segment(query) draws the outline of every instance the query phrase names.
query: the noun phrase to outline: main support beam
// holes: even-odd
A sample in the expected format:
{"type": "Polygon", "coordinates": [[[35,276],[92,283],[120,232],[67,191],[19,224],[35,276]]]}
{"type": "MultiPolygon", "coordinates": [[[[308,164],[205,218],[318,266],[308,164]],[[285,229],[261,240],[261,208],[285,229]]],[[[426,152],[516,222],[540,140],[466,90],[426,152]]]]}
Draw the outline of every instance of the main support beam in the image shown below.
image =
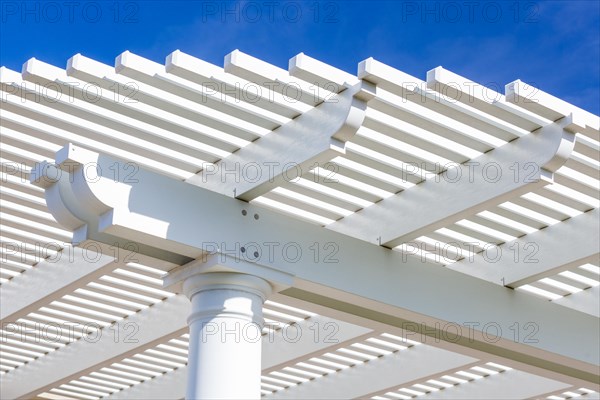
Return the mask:
{"type": "Polygon", "coordinates": [[[572,115],[556,123],[551,124],[482,155],[464,164],[451,166],[439,176],[429,179],[422,183],[383,200],[327,226],[328,229],[390,248],[394,247],[510,199],[515,196],[521,195],[552,182],[552,175],[568,158],[574,146],[575,134],[581,127],[572,115]],[[385,223],[390,220],[401,220],[401,223],[385,223]]]}
{"type": "MultiPolygon", "coordinates": [[[[306,223],[208,190],[140,169],[135,183],[115,182],[110,168],[117,160],[70,146],[58,155],[57,161],[62,167],[73,166],[71,185],[66,174],[56,183],[64,185],[62,201],[73,210],[70,215],[57,215],[57,220],[79,220],[82,224],[73,237],[77,241],[109,234],[110,238],[144,243],[140,250],[148,249],[154,254],[182,254],[188,257],[201,257],[209,252],[225,252],[240,260],[294,276],[293,287],[284,290],[284,294],[413,331],[421,331],[468,348],[472,348],[592,382],[597,380],[599,342],[595,339],[600,333],[597,319],[503,287],[419,261],[397,252],[306,223]],[[537,327],[536,342],[526,343],[514,336],[511,326],[523,326],[532,321],[537,327]],[[86,165],[96,165],[101,177],[91,183],[83,172],[86,165]],[[445,334],[449,323],[459,325],[463,330],[455,336],[445,334]]],[[[33,183],[49,179],[40,167],[32,176],[33,183]]],[[[240,261],[237,272],[247,273],[245,264],[240,261]]]]}
{"type": "Polygon", "coordinates": [[[565,221],[504,244],[497,249],[497,254],[503,254],[498,258],[494,257],[494,261],[490,261],[490,256],[486,254],[479,254],[471,258],[466,258],[456,263],[447,266],[447,268],[467,274],[497,284],[515,288],[581,265],[598,260],[600,249],[597,234],[600,230],[600,214],[599,209],[594,209],[565,221]]]}
{"type": "Polygon", "coordinates": [[[187,180],[191,183],[230,196],[249,201],[297,177],[303,173],[344,153],[345,142],[352,138],[363,122],[368,101],[374,97],[374,86],[366,82],[358,83],[329,99],[293,120],[242,148],[228,157],[214,164],[207,165],[200,173],[187,180]]]}
{"type": "Polygon", "coordinates": [[[505,366],[535,375],[540,376],[556,381],[564,382],[576,387],[586,387],[600,392],[600,383],[591,384],[590,382],[533,365],[496,355],[490,358],[490,354],[476,347],[467,348],[459,343],[445,340],[426,331],[417,332],[413,331],[407,331],[384,322],[351,313],[354,309],[348,309],[350,312],[342,311],[340,306],[336,309],[299,299],[290,297],[280,293],[274,293],[271,300],[319,314],[336,320],[359,325],[368,326],[377,331],[381,331],[412,340],[431,346],[475,358],[481,360],[492,361],[505,366]]]}
{"type": "MultiPolygon", "coordinates": [[[[310,394],[316,394],[317,399],[327,397],[322,390],[327,390],[333,381],[342,382],[341,386],[332,385],[337,390],[349,390],[348,385],[354,386],[359,382],[358,388],[364,391],[362,399],[382,392],[376,392],[376,388],[391,390],[401,384],[408,385],[439,377],[440,373],[450,373],[442,367],[449,367],[446,361],[457,362],[455,370],[466,368],[471,361],[486,356],[477,350],[470,351],[468,356],[448,351],[457,349],[450,343],[443,344],[441,340],[428,337],[423,342],[434,345],[415,346],[394,356],[373,360],[362,366],[323,377],[302,387],[302,398],[308,398],[310,394]],[[401,367],[409,363],[409,368],[388,369],[391,364],[401,367]],[[365,378],[363,373],[377,375],[374,380],[365,378]],[[353,378],[360,372],[360,381],[353,378]]],[[[303,335],[298,342],[292,344],[281,335],[275,335],[272,341],[263,344],[263,372],[281,368],[323,353],[328,345],[322,341],[315,342],[310,336],[303,335]]],[[[134,399],[179,400],[185,395],[187,368],[183,367],[177,370],[109,396],[108,399],[134,399]]],[[[328,314],[358,324],[374,326],[378,329],[415,340],[424,339],[417,334],[409,334],[374,321],[307,303],[275,293],[274,300],[319,313],[328,314]]],[[[573,385],[577,387],[591,385],[556,374],[546,374],[545,378],[537,375],[544,372],[536,368],[529,368],[528,371],[510,371],[509,377],[516,379],[534,377],[532,389],[523,387],[524,393],[542,393],[549,389],[569,387],[573,385]],[[564,385],[561,381],[570,382],[564,385]]],[[[341,347],[356,341],[366,329],[337,320],[333,320],[339,327],[339,333],[335,335],[339,342],[334,347],[341,347]]],[[[321,327],[332,320],[322,316],[317,316],[298,323],[299,330],[305,332],[316,323],[321,327]]],[[[488,390],[494,383],[486,381],[471,382],[469,387],[473,394],[488,390]]],[[[299,393],[300,386],[274,394],[272,398],[289,397],[288,393],[299,393]]],[[[494,357],[493,360],[501,364],[507,365],[509,360],[494,357]]],[[[525,367],[518,363],[509,363],[516,369],[525,367]]],[[[500,390],[511,390],[506,387],[500,390]]]]}

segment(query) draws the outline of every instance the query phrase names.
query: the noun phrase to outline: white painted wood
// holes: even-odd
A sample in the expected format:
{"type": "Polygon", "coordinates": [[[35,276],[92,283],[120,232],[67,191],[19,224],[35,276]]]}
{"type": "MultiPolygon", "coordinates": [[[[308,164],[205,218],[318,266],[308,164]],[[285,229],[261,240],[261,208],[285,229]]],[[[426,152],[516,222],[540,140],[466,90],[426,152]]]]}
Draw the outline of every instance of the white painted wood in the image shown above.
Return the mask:
{"type": "Polygon", "coordinates": [[[441,98],[454,103],[460,103],[481,111],[487,115],[496,117],[501,120],[520,127],[530,132],[540,128],[555,120],[546,118],[506,101],[506,96],[498,92],[501,88],[496,82],[490,82],[485,85],[468,79],[441,67],[437,67],[427,72],[427,87],[436,92],[441,98]]]}
{"type": "Polygon", "coordinates": [[[484,378],[455,386],[451,388],[429,393],[420,398],[427,399],[516,399],[522,399],[541,395],[553,391],[567,388],[571,385],[561,382],[541,377],[525,372],[512,369],[498,374],[488,376],[484,378]]]}
{"type": "MultiPolygon", "coordinates": [[[[256,241],[261,260],[238,264],[233,271],[283,276],[286,283],[277,287],[290,298],[345,315],[368,326],[400,331],[408,323],[420,323],[432,330],[425,342],[444,330],[435,323],[492,322],[500,324],[504,333],[498,342],[486,341],[479,325],[472,342],[437,341],[434,345],[481,359],[492,356],[516,368],[581,387],[597,387],[598,288],[592,288],[550,303],[435,266],[363,242],[393,247],[401,236],[387,238],[379,226],[398,225],[412,232],[449,226],[455,217],[471,215],[504,199],[539,213],[498,212],[536,228],[546,226],[550,217],[561,221],[571,214],[516,197],[524,190],[538,189],[536,194],[583,212],[597,207],[598,117],[518,81],[506,85],[506,96],[439,67],[428,73],[426,83],[369,58],[359,65],[358,77],[301,54],[291,59],[288,71],[236,51],[225,57],[224,69],[176,51],[162,65],[127,52],[118,57],[115,68],[78,55],[68,61],[66,71],[34,59],[26,63],[22,73],[0,68],[0,88],[2,96],[2,173],[18,164],[24,177],[37,161],[52,161],[54,151],[68,143],[112,156],[77,157],[61,153],[62,169],[69,170],[68,162],[100,163],[107,169],[116,161],[133,162],[155,173],[140,172],[137,184],[111,183],[112,175],[93,183],[76,174],[76,182],[42,182],[51,211],[64,227],[75,230],[74,240],[124,245],[131,241],[140,244],[140,253],[163,259],[164,270],[202,256],[206,252],[222,251],[243,259],[240,246],[256,241]],[[488,150],[489,160],[501,153],[503,141],[512,141],[503,159],[507,163],[534,161],[551,173],[561,165],[567,166],[551,176],[555,182],[575,191],[570,193],[535,186],[479,185],[444,194],[432,190],[429,201],[421,201],[415,188],[428,187],[429,181],[412,188],[390,185],[373,174],[366,176],[357,164],[347,175],[375,188],[372,193],[339,182],[329,186],[360,198],[350,201],[286,182],[251,182],[240,199],[249,201],[279,186],[337,205],[348,211],[322,213],[321,217],[335,219],[382,198],[380,189],[391,192],[403,189],[418,199],[356,226],[358,240],[306,224],[256,205],[230,199],[232,187],[225,196],[174,184],[170,180],[183,180],[203,169],[205,161],[216,162],[252,141],[261,146],[244,157],[279,161],[272,152],[286,150],[281,159],[328,160],[350,148],[349,159],[397,175],[403,169],[393,159],[422,160],[430,170],[443,171],[421,156],[425,152],[462,162],[488,150]],[[368,90],[370,115],[357,124],[363,131],[331,150],[331,138],[320,131],[333,112],[313,124],[318,144],[313,144],[310,134],[272,147],[266,146],[274,136],[273,129],[308,116],[314,106],[324,109],[334,92],[344,99],[358,83],[378,86],[368,90]],[[541,159],[553,146],[549,141],[532,140],[560,118],[571,119],[564,136],[577,133],[574,154],[541,159]],[[513,343],[511,325],[535,322],[539,328],[538,343],[513,343]],[[304,253],[298,261],[280,253],[284,244],[297,243],[304,253]],[[97,102],[86,100],[81,86],[88,83],[104,92],[97,102]],[[137,85],[137,103],[125,103],[121,90],[131,83],[137,85]],[[265,89],[256,101],[236,100],[252,87],[265,89]],[[41,90],[51,94],[63,90],[58,102],[37,96],[41,90]],[[266,242],[278,245],[271,261],[266,242]],[[412,146],[408,151],[393,148],[400,142],[412,146]],[[284,94],[299,94],[300,100],[292,103],[284,94]],[[427,206],[427,212],[440,212],[428,220],[421,210],[427,206]],[[333,246],[335,263],[324,262],[333,246]],[[361,145],[368,155],[358,153],[361,145]],[[375,142],[367,135],[379,135],[375,142]]],[[[0,321],[12,321],[111,270],[108,265],[87,265],[75,274],[43,262],[34,267],[18,263],[16,255],[8,255],[2,271],[0,321]]],[[[31,246],[48,234],[48,239],[70,240],[70,235],[49,235],[49,227],[57,227],[38,192],[12,181],[2,188],[3,221],[2,244],[12,241],[31,246]],[[41,224],[28,228],[26,220],[41,224]]],[[[580,229],[562,229],[577,219],[556,224],[557,241],[534,234],[521,240],[538,239],[547,246],[542,262],[514,277],[513,286],[562,270],[574,263],[597,260],[597,222],[581,223],[580,229]]],[[[84,347],[81,357],[60,349],[2,376],[4,398],[6,377],[18,377],[25,393],[34,381],[49,388],[66,381],[80,369],[95,368],[138,348],[106,344],[108,359],[84,347]]],[[[539,393],[559,393],[516,376],[515,385],[476,387],[462,397],[489,397],[490,390],[508,397],[539,387],[539,393]]],[[[311,343],[276,352],[282,365],[311,354],[311,343]]],[[[270,197],[319,214],[317,205],[278,193],[270,197]]],[[[144,341],[163,340],[186,324],[181,317],[181,325],[173,324],[171,333],[159,329],[144,341]]],[[[8,364],[21,357],[13,352],[2,352],[8,364]]],[[[148,391],[159,378],[137,386],[148,391]]],[[[153,305],[149,320],[161,315],[153,305]]],[[[493,223],[486,226],[513,234],[493,223]]],[[[421,180],[411,175],[410,184],[421,180]]]]}
{"type": "MultiPolygon", "coordinates": [[[[593,384],[588,381],[547,369],[544,365],[535,365],[531,363],[527,363],[497,355],[490,358],[490,354],[480,349],[473,347],[466,347],[459,343],[454,343],[435,338],[435,335],[427,336],[425,332],[421,333],[413,331],[403,330],[396,326],[386,323],[383,319],[379,320],[370,319],[357,314],[354,310],[350,309],[343,311],[326,306],[313,303],[294,297],[287,296],[280,293],[276,293],[272,296],[274,301],[280,302],[338,320],[362,326],[368,326],[375,330],[385,332],[439,348],[472,357],[481,360],[491,361],[515,369],[553,380],[568,383],[575,387],[587,387],[594,390],[600,391],[600,384],[593,384]]],[[[452,370],[446,372],[452,373],[452,370]]]]}
{"type": "Polygon", "coordinates": [[[242,52],[238,50],[234,51],[225,56],[224,65],[224,71],[246,80],[257,84],[272,91],[271,101],[283,100],[283,104],[305,112],[309,110],[305,105],[315,106],[346,88],[341,86],[322,88],[310,82],[307,82],[290,75],[288,71],[265,62],[242,52]]]}
{"type": "Polygon", "coordinates": [[[269,134],[262,137],[213,165],[206,166],[201,173],[189,178],[187,182],[230,196],[249,201],[306,173],[311,169],[320,166],[344,152],[344,143],[352,138],[363,122],[367,103],[373,96],[371,84],[359,84],[328,100],[269,134]]]}
{"type": "Polygon", "coordinates": [[[268,282],[252,275],[220,272],[197,274],[185,279],[183,283],[183,291],[191,302],[191,314],[187,317],[190,333],[190,345],[188,355],[188,373],[186,399],[260,399],[261,348],[263,319],[262,314],[262,305],[272,290],[268,282]]]}
{"type": "Polygon", "coordinates": [[[84,241],[76,247],[68,246],[59,253],[39,262],[35,268],[17,276],[0,286],[0,323],[4,325],[15,321],[65,295],[108,273],[133,261],[167,271],[173,268],[175,264],[159,260],[140,254],[133,254],[131,249],[126,250],[99,242],[93,241],[84,241]]]}
{"type": "Polygon", "coordinates": [[[586,111],[572,105],[520,80],[515,81],[507,84],[505,88],[506,96],[506,100],[520,107],[551,120],[555,121],[570,114],[576,114],[577,118],[581,120],[584,129],[580,132],[597,140],[600,123],[600,119],[596,116],[586,111]]]}
{"type": "Polygon", "coordinates": [[[471,258],[469,257],[458,262],[447,266],[448,269],[458,271],[499,285],[503,285],[514,288],[558,273],[598,259],[600,251],[600,243],[597,236],[591,233],[600,231],[600,214],[598,209],[593,210],[504,244],[497,249],[490,249],[488,254],[479,254],[471,258]],[[581,234],[587,231],[591,234],[581,234]]]}
{"type": "Polygon", "coordinates": [[[7,374],[2,375],[0,387],[1,396],[6,399],[29,398],[68,381],[156,345],[183,334],[187,330],[185,318],[189,312],[190,306],[188,299],[184,296],[174,296],[117,323],[114,328],[102,329],[96,337],[92,336],[87,340],[82,339],[7,374]]]}
{"type": "MultiPolygon", "coordinates": [[[[136,323],[139,330],[144,330],[144,336],[134,335],[127,341],[122,340],[134,331],[129,327],[118,332],[118,337],[113,330],[105,330],[101,335],[109,337],[105,340],[96,342],[80,341],[22,367],[17,375],[1,375],[0,384],[6,392],[18,396],[27,393],[35,394],[59,385],[137,353],[156,344],[165,342],[188,331],[186,319],[191,312],[191,305],[184,296],[176,296],[165,303],[161,303],[118,323],[121,328],[128,322],[136,323]],[[86,358],[89,354],[97,354],[92,357],[86,358]],[[115,341],[115,337],[121,340],[115,341]],[[141,323],[142,317],[145,322],[141,323]]],[[[262,362],[263,370],[279,369],[311,354],[324,351],[328,347],[337,346],[369,333],[370,329],[325,317],[315,316],[298,323],[298,330],[304,333],[292,343],[290,339],[280,332],[264,337],[262,341],[262,362]],[[321,327],[327,324],[335,324],[337,329],[335,337],[336,343],[315,339],[314,332],[309,329],[316,324],[321,327]]],[[[188,368],[183,366],[177,370],[128,389],[114,394],[108,398],[139,399],[179,399],[185,396],[188,368]]]]}
{"type": "MultiPolygon", "coordinates": [[[[490,322],[500,324],[502,332],[496,344],[486,340],[478,327],[473,333],[475,339],[464,346],[477,346],[494,354],[531,362],[536,365],[591,380],[596,361],[593,355],[599,344],[593,339],[599,328],[594,317],[580,313],[576,314],[539,299],[448,270],[425,264],[396,252],[292,219],[183,182],[177,182],[149,171],[139,170],[138,183],[128,184],[107,179],[95,183],[87,182],[82,174],[77,174],[71,188],[78,196],[63,199],[68,204],[74,200],[90,214],[101,215],[97,229],[92,225],[78,233],[92,235],[96,232],[148,244],[157,252],[164,251],[198,257],[206,251],[233,252],[242,259],[241,245],[260,244],[258,262],[263,266],[295,275],[294,287],[283,293],[341,309],[353,304],[361,306],[354,312],[373,318],[388,318],[391,325],[400,326],[408,321],[433,327],[438,323],[443,326],[448,321],[463,324],[475,321],[482,326],[490,322]],[[539,341],[535,343],[515,343],[509,327],[517,321],[522,324],[531,320],[533,314],[539,327],[539,341]],[[305,258],[294,260],[291,254],[276,252],[269,258],[264,247],[266,242],[297,246],[304,252],[305,258]],[[309,251],[315,241],[320,247],[329,243],[340,249],[333,262],[320,256],[316,261],[309,251]],[[197,226],[210,226],[210,229],[196,229],[197,226]],[[575,325],[580,328],[576,330],[568,328],[575,325]]],[[[115,160],[89,152],[82,152],[71,146],[58,156],[62,165],[68,161],[83,164],[94,160],[103,166],[111,165],[115,160]]],[[[239,272],[245,273],[241,264],[239,272]]],[[[84,220],[90,216],[80,215],[84,220]]],[[[41,178],[34,176],[33,182],[41,178]]]]}
{"type": "Polygon", "coordinates": [[[442,373],[447,370],[471,364],[479,360],[430,346],[417,346],[395,353],[327,375],[308,384],[301,384],[263,397],[267,399],[336,399],[365,398],[370,394],[392,386],[442,373]]]}
{"type": "MultiPolygon", "coordinates": [[[[37,264],[35,268],[17,276],[0,286],[0,321],[2,325],[13,322],[44,305],[56,300],[102,275],[124,265],[120,259],[111,254],[98,253],[93,249],[100,249],[100,244],[92,243],[82,243],[82,247],[69,247],[56,255],[37,264]]],[[[108,246],[101,245],[105,250],[109,250],[108,246]]]]}
{"type": "Polygon", "coordinates": [[[600,286],[596,286],[553,301],[553,303],[581,312],[589,314],[598,318],[600,318],[600,286]]]}
{"type": "Polygon", "coordinates": [[[551,173],[555,171],[566,161],[574,145],[575,135],[570,132],[572,121],[569,117],[558,123],[553,123],[532,134],[524,136],[476,158],[465,164],[450,166],[449,170],[414,187],[403,191],[327,226],[331,230],[391,248],[411,240],[510,199],[550,183],[551,173]],[[401,223],[384,223],[391,218],[401,218],[401,223]],[[527,166],[532,166],[533,174],[526,174],[527,166]]]}
{"type": "MultiPolygon", "coordinates": [[[[303,333],[296,338],[295,333],[288,336],[280,331],[274,334],[263,337],[262,356],[262,362],[263,374],[273,370],[278,370],[320,353],[333,346],[339,347],[355,341],[359,338],[369,334],[373,330],[353,324],[317,315],[296,323],[294,329],[303,333]],[[327,323],[336,325],[336,333],[332,340],[315,340],[314,330],[310,331],[312,326],[325,327],[327,323]]],[[[185,397],[188,367],[182,367],[177,370],[122,391],[113,394],[106,399],[137,399],[176,400],[185,397]]]]}
{"type": "Polygon", "coordinates": [[[345,87],[350,87],[359,83],[359,79],[355,76],[351,74],[334,67],[308,56],[303,53],[301,53],[290,59],[288,69],[291,76],[297,77],[305,81],[333,92],[339,92],[345,87]]]}

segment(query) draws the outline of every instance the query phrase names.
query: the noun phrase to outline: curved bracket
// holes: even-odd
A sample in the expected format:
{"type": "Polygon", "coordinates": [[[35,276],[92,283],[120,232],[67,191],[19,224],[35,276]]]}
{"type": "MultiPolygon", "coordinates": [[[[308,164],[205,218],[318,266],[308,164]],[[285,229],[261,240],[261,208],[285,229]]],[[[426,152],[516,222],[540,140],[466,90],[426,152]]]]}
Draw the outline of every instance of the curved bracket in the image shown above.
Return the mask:
{"type": "MultiPolygon", "coordinates": [[[[582,129],[574,113],[571,114],[559,120],[540,129],[545,131],[539,135],[545,135],[548,139],[553,141],[554,145],[554,149],[550,151],[551,155],[545,162],[540,162],[540,168],[554,174],[567,160],[570,156],[574,148],[576,139],[576,133],[582,129]],[[547,131],[552,131],[551,133],[547,131]]],[[[534,136],[537,133],[533,132],[534,136]]]]}
{"type": "Polygon", "coordinates": [[[97,220],[99,216],[114,209],[118,205],[127,204],[130,187],[106,176],[105,166],[101,165],[99,154],[69,143],[56,153],[56,165],[45,162],[37,164],[31,175],[31,183],[46,190],[46,199],[49,209],[60,224],[72,230],[76,229],[87,223],[97,220]]]}
{"type": "Polygon", "coordinates": [[[316,107],[242,148],[228,157],[214,164],[207,164],[201,172],[186,181],[187,182],[230,196],[249,201],[264,194],[288,181],[295,179],[312,169],[329,161],[345,151],[345,143],[353,137],[364,121],[368,101],[375,97],[375,86],[368,82],[363,81],[326,100],[316,107]]]}
{"type": "Polygon", "coordinates": [[[327,226],[328,229],[387,247],[392,248],[499,204],[553,182],[553,173],[565,163],[574,148],[576,132],[582,127],[572,114],[471,160],[467,163],[458,166],[460,179],[456,180],[457,172],[453,167],[442,174],[440,179],[429,179],[410,189],[401,192],[327,226]],[[493,170],[497,175],[490,178],[486,174],[493,170]],[[393,219],[402,221],[402,223],[386,223],[393,219]]]}
{"type": "Polygon", "coordinates": [[[65,196],[65,192],[70,190],[70,176],[64,176],[65,172],[60,169],[57,165],[44,161],[40,163],[37,163],[31,171],[30,180],[32,184],[45,190],[45,198],[47,206],[53,216],[60,225],[72,231],[74,231],[86,224],[85,220],[79,215],[71,209],[63,199],[65,196]]]}
{"type": "Polygon", "coordinates": [[[200,250],[175,252],[158,248],[140,238],[125,238],[105,228],[115,213],[130,219],[135,218],[138,223],[151,227],[151,233],[160,235],[166,228],[166,224],[153,218],[129,212],[131,185],[114,178],[116,169],[128,165],[118,161],[69,143],[56,154],[56,164],[45,162],[39,163],[31,170],[30,183],[44,189],[48,209],[60,225],[74,232],[73,244],[77,245],[88,240],[125,249],[131,254],[136,253],[141,257],[147,256],[181,265],[203,254],[200,250]]]}

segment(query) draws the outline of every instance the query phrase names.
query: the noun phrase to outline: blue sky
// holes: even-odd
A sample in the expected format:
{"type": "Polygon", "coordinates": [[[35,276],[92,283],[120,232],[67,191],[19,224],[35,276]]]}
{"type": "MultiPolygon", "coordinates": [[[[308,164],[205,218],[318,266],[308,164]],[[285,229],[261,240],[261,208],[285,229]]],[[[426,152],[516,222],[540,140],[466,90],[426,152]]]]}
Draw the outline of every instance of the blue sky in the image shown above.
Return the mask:
{"type": "Polygon", "coordinates": [[[471,80],[497,87],[517,79],[522,80],[596,114],[600,114],[600,1],[501,1],[467,0],[435,2],[389,0],[385,1],[289,1],[281,0],[249,1],[34,1],[26,2],[1,0],[0,64],[19,71],[26,60],[32,57],[64,68],[69,57],[79,53],[112,65],[116,56],[125,49],[163,64],[166,55],[177,49],[219,65],[223,65],[223,57],[232,50],[237,49],[287,69],[288,59],[301,52],[355,74],[357,63],[371,57],[424,80],[426,71],[440,65],[471,80]]]}

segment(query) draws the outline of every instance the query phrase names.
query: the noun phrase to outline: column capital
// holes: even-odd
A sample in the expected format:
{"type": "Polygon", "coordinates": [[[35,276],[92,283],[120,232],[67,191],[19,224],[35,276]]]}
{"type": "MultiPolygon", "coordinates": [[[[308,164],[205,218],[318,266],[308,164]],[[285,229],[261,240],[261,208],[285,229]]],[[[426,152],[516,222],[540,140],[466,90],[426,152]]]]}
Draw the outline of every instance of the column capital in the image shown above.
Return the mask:
{"type": "Polygon", "coordinates": [[[182,289],[183,293],[191,300],[194,295],[200,292],[212,290],[234,290],[252,293],[261,297],[264,302],[272,292],[272,286],[265,280],[256,276],[242,273],[232,272],[200,272],[186,278],[183,282],[182,289]]]}
{"type": "MultiPolygon", "coordinates": [[[[202,276],[213,275],[213,285],[221,284],[225,285],[230,284],[241,286],[254,287],[250,279],[243,280],[241,277],[246,276],[257,278],[269,285],[269,293],[281,291],[292,286],[294,278],[293,274],[276,270],[267,266],[233,257],[220,253],[213,253],[204,255],[193,261],[170,270],[167,274],[163,276],[163,286],[165,289],[175,293],[186,293],[186,287],[206,285],[202,282],[209,278],[199,278],[189,279],[196,276],[202,276]],[[217,278],[218,274],[224,274],[222,276],[235,283],[218,282],[217,278]],[[231,278],[236,274],[239,278],[231,278]]],[[[261,285],[258,292],[264,292],[261,285]]]]}

